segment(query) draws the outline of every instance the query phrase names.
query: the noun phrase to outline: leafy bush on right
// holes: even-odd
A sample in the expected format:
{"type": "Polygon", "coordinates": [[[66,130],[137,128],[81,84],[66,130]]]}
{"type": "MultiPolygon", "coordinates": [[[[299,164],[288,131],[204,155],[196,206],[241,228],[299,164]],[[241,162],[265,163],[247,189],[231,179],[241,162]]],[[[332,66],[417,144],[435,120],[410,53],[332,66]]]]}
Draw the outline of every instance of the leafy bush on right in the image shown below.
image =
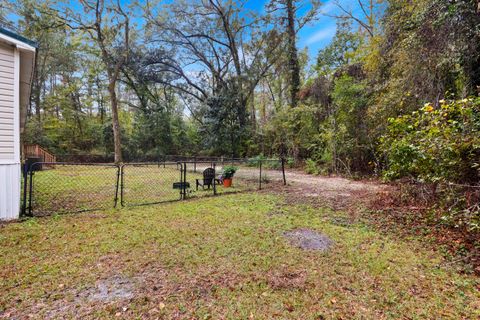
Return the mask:
{"type": "Polygon", "coordinates": [[[387,167],[383,174],[387,179],[392,180],[404,177],[410,177],[427,183],[444,182],[475,184],[480,181],[479,163],[480,159],[480,97],[449,101],[440,101],[440,106],[436,108],[429,104],[411,114],[389,119],[387,134],[381,138],[381,149],[386,156],[387,167]]]}
{"type": "Polygon", "coordinates": [[[480,97],[472,97],[467,99],[447,101],[440,101],[440,105],[436,108],[431,104],[427,104],[418,111],[389,120],[387,132],[382,138],[380,148],[386,159],[387,166],[383,173],[385,178],[389,180],[394,180],[402,178],[409,178],[413,181],[416,188],[422,187],[429,192],[428,197],[422,192],[422,198],[432,202],[441,214],[439,222],[456,227],[465,227],[471,231],[480,231],[480,210],[478,204],[480,200],[480,97]]]}

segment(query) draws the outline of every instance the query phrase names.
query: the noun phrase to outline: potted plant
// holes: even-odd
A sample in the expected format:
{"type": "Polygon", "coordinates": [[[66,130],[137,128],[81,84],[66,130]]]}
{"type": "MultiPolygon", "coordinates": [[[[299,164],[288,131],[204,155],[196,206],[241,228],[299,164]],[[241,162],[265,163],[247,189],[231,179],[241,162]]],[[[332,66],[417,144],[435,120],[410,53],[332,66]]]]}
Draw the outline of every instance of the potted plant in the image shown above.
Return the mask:
{"type": "Polygon", "coordinates": [[[230,187],[232,184],[232,179],[235,173],[238,169],[237,167],[233,166],[225,166],[223,169],[222,178],[224,187],[230,187]]]}

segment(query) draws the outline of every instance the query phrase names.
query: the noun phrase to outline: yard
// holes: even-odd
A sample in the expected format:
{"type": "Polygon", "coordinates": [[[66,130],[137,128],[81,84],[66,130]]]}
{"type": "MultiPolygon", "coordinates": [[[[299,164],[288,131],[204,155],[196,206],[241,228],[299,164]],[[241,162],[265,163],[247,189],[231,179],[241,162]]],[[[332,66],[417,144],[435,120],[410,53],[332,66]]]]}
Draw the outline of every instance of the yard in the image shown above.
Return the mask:
{"type": "Polygon", "coordinates": [[[176,1],[94,0],[0,0],[0,319],[333,319],[451,319],[480,320],[480,1],[398,0],[198,0],[176,1]]]}
{"type": "Polygon", "coordinates": [[[0,225],[0,318],[83,318],[226,319],[473,319],[480,317],[480,298],[478,277],[460,274],[443,264],[441,255],[416,239],[403,239],[379,233],[365,224],[351,221],[346,211],[287,201],[283,193],[240,193],[150,206],[132,207],[121,210],[109,209],[101,211],[30,219],[21,223],[0,225]],[[317,231],[332,240],[330,248],[325,251],[304,250],[285,237],[285,232],[292,231],[317,231]]]}

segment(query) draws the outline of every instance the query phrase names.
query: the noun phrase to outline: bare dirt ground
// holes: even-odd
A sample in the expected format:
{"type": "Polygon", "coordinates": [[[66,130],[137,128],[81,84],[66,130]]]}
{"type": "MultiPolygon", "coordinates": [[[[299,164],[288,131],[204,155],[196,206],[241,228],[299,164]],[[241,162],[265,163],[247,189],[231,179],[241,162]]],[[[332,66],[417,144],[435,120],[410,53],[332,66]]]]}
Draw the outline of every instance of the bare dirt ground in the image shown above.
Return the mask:
{"type": "MultiPolygon", "coordinates": [[[[373,226],[382,232],[402,237],[416,236],[435,248],[444,252],[447,258],[447,264],[455,265],[459,271],[480,275],[480,244],[478,238],[470,232],[460,229],[455,229],[441,224],[436,220],[431,218],[431,208],[419,205],[401,199],[401,192],[397,186],[373,180],[353,180],[335,176],[315,176],[296,171],[287,171],[286,176],[288,188],[283,188],[281,192],[289,203],[304,204],[321,207],[327,207],[335,211],[342,211],[346,213],[347,217],[340,217],[338,223],[347,224],[362,222],[373,226]]],[[[267,174],[271,176],[273,181],[280,181],[282,177],[280,171],[267,170],[267,174]]]]}
{"type": "MultiPolygon", "coordinates": [[[[286,171],[286,180],[289,188],[284,190],[288,200],[295,202],[296,201],[325,206],[335,210],[343,210],[356,208],[367,205],[378,196],[388,193],[393,190],[391,186],[375,181],[362,180],[358,181],[335,176],[318,176],[308,175],[299,171],[286,171]]],[[[281,180],[281,171],[268,170],[267,174],[276,180],[281,180]]]]}
{"type": "MultiPolygon", "coordinates": [[[[300,201],[329,207],[334,210],[342,210],[354,205],[363,205],[375,198],[378,195],[385,194],[392,190],[392,187],[387,184],[383,184],[377,181],[361,180],[357,181],[336,176],[320,176],[310,175],[298,170],[286,169],[285,174],[288,188],[282,189],[287,196],[288,200],[295,201],[295,199],[300,201]]],[[[264,184],[262,189],[269,191],[273,190],[272,185],[276,186],[283,182],[282,170],[262,169],[262,177],[272,183],[270,184],[264,184]]],[[[237,171],[235,177],[254,181],[259,179],[259,168],[255,167],[251,167],[239,166],[237,171]]],[[[201,164],[197,166],[197,172],[201,172],[209,166],[201,164]]],[[[221,172],[223,167],[218,166],[216,171],[221,172]]],[[[252,187],[257,187],[253,183],[252,187]]]]}

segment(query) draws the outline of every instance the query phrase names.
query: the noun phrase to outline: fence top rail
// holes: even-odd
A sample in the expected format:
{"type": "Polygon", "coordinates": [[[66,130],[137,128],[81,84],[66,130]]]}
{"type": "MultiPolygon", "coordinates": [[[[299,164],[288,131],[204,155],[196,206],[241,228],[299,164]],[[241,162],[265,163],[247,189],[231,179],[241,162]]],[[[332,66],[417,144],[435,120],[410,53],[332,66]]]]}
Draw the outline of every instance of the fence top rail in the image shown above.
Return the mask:
{"type": "MultiPolygon", "coordinates": [[[[217,156],[219,157],[198,156],[184,156],[168,155],[164,155],[166,156],[161,156],[160,159],[170,158],[187,159],[195,160],[200,161],[200,160],[205,161],[213,160],[222,161],[233,161],[231,160],[238,161],[250,160],[265,161],[279,161],[283,158],[265,158],[245,157],[241,158],[229,157],[225,157],[217,156]]],[[[181,161],[185,161],[183,160],[178,160],[181,161]]]]}
{"type": "Polygon", "coordinates": [[[40,165],[50,165],[69,166],[67,165],[76,166],[110,166],[114,167],[130,165],[160,165],[158,164],[167,165],[175,165],[183,163],[190,164],[212,164],[227,163],[231,162],[236,163],[248,163],[275,162],[279,162],[283,159],[252,159],[247,158],[227,159],[226,158],[222,160],[195,160],[173,161],[162,161],[140,162],[126,162],[121,164],[109,163],[82,162],[50,162],[44,161],[32,163],[31,166],[40,165]]]}
{"type": "Polygon", "coordinates": [[[120,166],[114,163],[98,163],[78,162],[36,162],[29,165],[32,167],[36,165],[48,165],[69,166],[67,165],[76,166],[105,166],[116,167],[120,166]]]}
{"type": "Polygon", "coordinates": [[[180,164],[185,162],[178,161],[176,162],[170,161],[168,162],[131,162],[119,164],[111,163],[102,163],[80,162],[36,162],[31,164],[32,167],[36,165],[50,165],[67,166],[71,165],[72,166],[107,166],[116,167],[123,166],[138,165],[136,166],[145,165],[156,165],[154,166],[161,165],[175,165],[180,164]]]}
{"type": "Polygon", "coordinates": [[[273,162],[273,161],[277,162],[282,161],[282,158],[275,159],[271,158],[267,159],[260,159],[258,160],[254,158],[249,158],[248,161],[253,161],[268,162],[273,162]]]}
{"type": "Polygon", "coordinates": [[[178,162],[190,164],[191,163],[198,163],[196,164],[203,163],[216,163],[216,164],[224,162],[225,163],[233,162],[236,163],[245,163],[252,162],[250,163],[263,162],[279,162],[283,160],[279,159],[257,159],[249,158],[237,159],[233,159],[229,158],[231,159],[223,159],[223,162],[221,159],[217,160],[210,160],[212,161],[206,160],[196,160],[180,161],[178,162]]]}
{"type": "MultiPolygon", "coordinates": [[[[480,188],[480,184],[466,184],[458,183],[447,181],[440,181],[442,182],[437,182],[436,184],[441,187],[442,186],[451,186],[469,188],[480,188]]],[[[413,178],[407,181],[408,182],[413,184],[424,185],[428,185],[429,183],[416,179],[413,179],[413,178]]]]}
{"type": "Polygon", "coordinates": [[[183,161],[156,161],[154,162],[127,162],[122,164],[122,166],[151,166],[156,165],[154,166],[163,165],[178,165],[184,163],[183,161]]]}
{"type": "Polygon", "coordinates": [[[178,161],[182,163],[192,164],[196,163],[197,164],[201,164],[205,163],[206,164],[221,163],[221,161],[211,160],[190,160],[186,161],[178,161]]]}

